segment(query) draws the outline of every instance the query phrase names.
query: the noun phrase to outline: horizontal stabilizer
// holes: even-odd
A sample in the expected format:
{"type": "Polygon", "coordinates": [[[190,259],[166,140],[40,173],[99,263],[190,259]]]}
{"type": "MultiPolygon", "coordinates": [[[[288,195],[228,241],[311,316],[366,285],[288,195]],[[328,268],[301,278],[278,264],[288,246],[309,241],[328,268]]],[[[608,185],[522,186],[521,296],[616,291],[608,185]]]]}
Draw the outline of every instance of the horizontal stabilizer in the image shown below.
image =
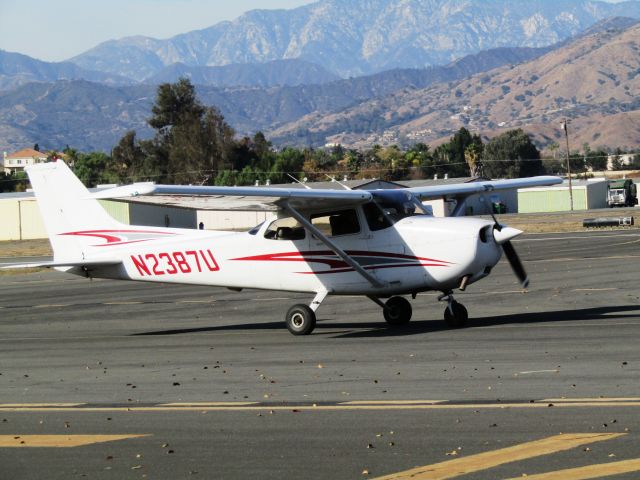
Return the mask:
{"type": "Polygon", "coordinates": [[[37,268],[73,267],[85,267],[108,266],[117,265],[122,263],[122,259],[104,259],[101,260],[69,262],[70,261],[64,262],[49,261],[33,263],[13,264],[0,264],[0,269],[14,269],[37,268]]]}
{"type": "Polygon", "coordinates": [[[90,194],[87,198],[98,199],[109,199],[116,198],[135,197],[141,195],[147,195],[155,191],[155,184],[152,182],[144,182],[142,183],[136,183],[129,185],[106,189],[90,194]]]}

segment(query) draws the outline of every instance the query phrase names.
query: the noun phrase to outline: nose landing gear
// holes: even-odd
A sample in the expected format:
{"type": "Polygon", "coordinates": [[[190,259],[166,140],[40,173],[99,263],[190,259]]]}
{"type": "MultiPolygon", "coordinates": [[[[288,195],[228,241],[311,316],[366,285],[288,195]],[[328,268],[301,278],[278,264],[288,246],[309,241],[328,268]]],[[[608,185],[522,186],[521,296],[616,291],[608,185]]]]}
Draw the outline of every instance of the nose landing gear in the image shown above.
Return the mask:
{"type": "Polygon", "coordinates": [[[438,297],[438,301],[447,301],[448,304],[444,312],[444,319],[448,327],[453,328],[462,328],[466,325],[468,318],[468,313],[466,308],[460,303],[455,300],[451,291],[443,292],[443,296],[438,297]]]}

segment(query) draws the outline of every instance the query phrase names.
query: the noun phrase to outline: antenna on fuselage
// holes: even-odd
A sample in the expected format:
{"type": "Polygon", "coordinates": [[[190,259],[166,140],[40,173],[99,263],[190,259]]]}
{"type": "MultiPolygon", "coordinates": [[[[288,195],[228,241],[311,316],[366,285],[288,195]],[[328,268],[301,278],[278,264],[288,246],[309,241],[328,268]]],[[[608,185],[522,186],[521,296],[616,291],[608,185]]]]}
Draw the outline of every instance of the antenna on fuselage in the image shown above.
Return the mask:
{"type": "Polygon", "coordinates": [[[339,181],[334,177],[332,177],[327,174],[324,175],[332,181],[337,183],[345,189],[347,190],[351,190],[353,189],[345,185],[339,181]]]}
{"type": "Polygon", "coordinates": [[[286,174],[286,175],[296,182],[300,184],[307,189],[313,189],[307,185],[299,180],[293,176],[287,173],[286,174]]]}

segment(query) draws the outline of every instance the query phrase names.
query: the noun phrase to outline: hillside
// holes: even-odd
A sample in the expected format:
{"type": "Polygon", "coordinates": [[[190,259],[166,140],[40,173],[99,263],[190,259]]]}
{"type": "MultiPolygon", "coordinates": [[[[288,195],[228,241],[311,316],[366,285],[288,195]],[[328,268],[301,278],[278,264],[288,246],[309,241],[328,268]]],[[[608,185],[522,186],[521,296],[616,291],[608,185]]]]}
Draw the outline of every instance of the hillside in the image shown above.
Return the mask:
{"type": "Polygon", "coordinates": [[[0,90],[9,90],[31,82],[52,82],[60,80],[67,80],[82,79],[112,85],[120,85],[131,84],[132,80],[113,74],[89,70],[86,70],[71,62],[45,62],[17,53],[0,50],[0,90]]]}
{"type": "MultiPolygon", "coordinates": [[[[57,149],[67,144],[83,150],[97,149],[109,151],[127,130],[134,129],[143,137],[152,134],[146,124],[155,96],[156,86],[148,85],[114,88],[95,83],[82,81],[62,81],[48,84],[31,84],[0,94],[0,149],[10,151],[34,143],[57,149]]],[[[466,57],[447,66],[424,69],[400,69],[369,76],[311,85],[263,88],[249,87],[217,88],[198,86],[198,96],[205,104],[219,107],[229,123],[241,134],[249,133],[294,121],[312,112],[335,112],[372,98],[386,95],[403,88],[423,88],[436,82],[449,81],[464,78],[479,71],[540,56],[549,49],[518,48],[514,49],[501,48],[466,57]]]]}
{"type": "Polygon", "coordinates": [[[131,87],[110,87],[100,84],[84,81],[61,81],[54,83],[31,83],[10,92],[0,92],[0,148],[4,151],[12,151],[38,142],[43,148],[61,149],[68,145],[87,151],[96,150],[110,151],[127,130],[135,129],[143,136],[151,133],[146,124],[155,96],[155,88],[147,86],[131,87]]]}
{"type": "Polygon", "coordinates": [[[340,78],[318,65],[300,60],[291,59],[287,60],[277,60],[260,64],[237,64],[215,67],[209,67],[189,66],[181,63],[177,63],[167,67],[144,81],[148,84],[172,83],[183,77],[189,78],[193,84],[220,87],[244,86],[249,87],[294,86],[309,84],[321,84],[335,81],[340,78]]]}
{"type": "Polygon", "coordinates": [[[637,117],[634,112],[640,110],[640,24],[623,31],[612,29],[585,36],[534,60],[512,67],[507,66],[460,81],[436,85],[422,89],[406,89],[388,96],[371,100],[332,115],[313,113],[298,121],[269,132],[276,141],[306,143],[311,137],[316,143],[338,142],[350,145],[411,141],[433,142],[450,135],[462,126],[489,135],[513,128],[524,128],[538,133],[537,142],[547,144],[559,138],[558,123],[565,117],[572,119],[572,136],[575,144],[607,145],[636,147],[640,141],[640,130],[637,123],[629,120],[637,117]],[[603,128],[610,121],[615,128],[603,128]]]}
{"type": "Polygon", "coordinates": [[[108,41],[69,60],[84,68],[117,74],[141,81],[151,77],[172,64],[179,63],[189,66],[219,66],[233,64],[263,63],[276,60],[297,59],[314,63],[342,77],[357,76],[397,68],[419,68],[446,64],[458,58],[484,50],[503,47],[541,47],[553,44],[577,34],[602,19],[615,16],[640,17],[640,1],[634,0],[618,4],[589,0],[524,1],[498,0],[324,0],[290,10],[253,10],[230,22],[222,22],[205,29],[186,33],[164,40],[138,36],[108,41]]]}

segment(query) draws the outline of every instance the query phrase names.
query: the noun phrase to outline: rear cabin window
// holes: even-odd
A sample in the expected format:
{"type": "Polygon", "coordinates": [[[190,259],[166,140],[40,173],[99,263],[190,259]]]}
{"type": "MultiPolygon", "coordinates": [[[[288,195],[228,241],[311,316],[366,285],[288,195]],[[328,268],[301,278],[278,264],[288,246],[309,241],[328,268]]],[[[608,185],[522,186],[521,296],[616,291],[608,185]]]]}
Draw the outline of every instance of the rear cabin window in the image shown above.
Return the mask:
{"type": "Polygon", "coordinates": [[[315,214],[311,216],[311,223],[322,232],[327,235],[335,237],[336,236],[355,234],[360,233],[360,226],[355,208],[346,210],[342,210],[319,214],[315,214]]]}
{"type": "Polygon", "coordinates": [[[276,240],[300,240],[305,238],[305,231],[302,225],[297,222],[298,221],[291,217],[284,217],[276,220],[271,223],[265,232],[264,238],[276,240]]]}

